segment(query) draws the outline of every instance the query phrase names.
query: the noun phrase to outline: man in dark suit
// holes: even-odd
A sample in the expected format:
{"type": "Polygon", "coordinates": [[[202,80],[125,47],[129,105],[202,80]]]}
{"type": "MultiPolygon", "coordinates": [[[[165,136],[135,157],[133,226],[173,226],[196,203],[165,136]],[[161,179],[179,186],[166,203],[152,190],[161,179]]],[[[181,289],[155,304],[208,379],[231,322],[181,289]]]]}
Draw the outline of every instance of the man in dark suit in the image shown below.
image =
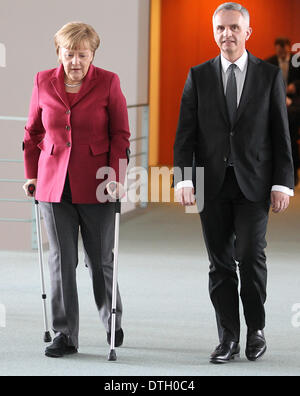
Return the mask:
{"type": "Polygon", "coordinates": [[[191,168],[195,156],[196,166],[205,168],[205,207],[201,214],[202,227],[210,261],[210,296],[216,312],[220,344],[211,356],[211,363],[227,363],[240,354],[240,326],[237,263],[239,264],[241,284],[241,297],[248,329],[246,355],[249,360],[255,361],[265,353],[267,347],[264,334],[267,273],[265,252],[267,227],[270,205],[276,214],[287,209],[290,197],[293,193],[293,169],[284,83],[280,69],[257,58],[246,51],[246,42],[251,36],[249,11],[237,3],[225,3],[216,10],[213,21],[215,39],[221,50],[221,56],[191,69],[184,90],[174,152],[175,167],[182,169],[183,181],[175,180],[177,198],[182,205],[192,205],[195,199],[193,182],[189,178],[190,171],[184,173],[184,168],[191,168]]]}
{"type": "Polygon", "coordinates": [[[275,50],[276,54],[270,58],[266,59],[266,61],[276,66],[281,68],[287,87],[288,86],[298,80],[300,80],[300,68],[294,66],[292,61],[291,42],[288,38],[276,38],[274,45],[275,45],[275,50]]]}
{"type": "Polygon", "coordinates": [[[300,122],[300,114],[298,105],[300,98],[297,88],[300,82],[300,67],[293,64],[291,48],[291,41],[287,38],[277,38],[275,41],[275,55],[267,59],[266,61],[279,67],[282,71],[287,88],[287,96],[288,114],[290,131],[294,169],[294,181],[296,186],[299,182],[298,171],[300,164],[300,159],[298,145],[300,122]]]}

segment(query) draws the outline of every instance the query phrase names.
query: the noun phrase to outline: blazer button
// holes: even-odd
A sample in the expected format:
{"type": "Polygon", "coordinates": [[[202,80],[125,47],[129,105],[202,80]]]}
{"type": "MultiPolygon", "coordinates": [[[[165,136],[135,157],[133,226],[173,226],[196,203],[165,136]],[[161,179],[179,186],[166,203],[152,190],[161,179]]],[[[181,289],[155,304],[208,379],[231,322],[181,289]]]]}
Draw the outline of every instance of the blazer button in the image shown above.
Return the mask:
{"type": "Polygon", "coordinates": [[[66,126],[66,130],[69,131],[70,131],[71,127],[70,126],[66,126]]]}
{"type": "Polygon", "coordinates": [[[224,157],[224,162],[227,162],[228,160],[228,158],[226,157],[224,157]]]}
{"type": "Polygon", "coordinates": [[[71,110],[67,110],[66,113],[67,115],[71,114],[71,110]]]}
{"type": "Polygon", "coordinates": [[[236,134],[233,132],[234,131],[230,132],[230,136],[232,137],[236,134]]]}
{"type": "Polygon", "coordinates": [[[71,143],[69,142],[67,142],[67,147],[71,147],[71,143]]]}

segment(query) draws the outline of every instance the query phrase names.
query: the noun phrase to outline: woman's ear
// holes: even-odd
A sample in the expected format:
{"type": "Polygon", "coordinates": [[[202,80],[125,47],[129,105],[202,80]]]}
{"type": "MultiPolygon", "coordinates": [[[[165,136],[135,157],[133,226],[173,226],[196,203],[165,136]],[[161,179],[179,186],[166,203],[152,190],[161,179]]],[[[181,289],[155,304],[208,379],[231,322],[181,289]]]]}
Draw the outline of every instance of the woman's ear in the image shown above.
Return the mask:
{"type": "Polygon", "coordinates": [[[57,49],[57,53],[58,59],[57,57],[58,63],[62,64],[61,56],[61,52],[60,47],[57,49]]]}

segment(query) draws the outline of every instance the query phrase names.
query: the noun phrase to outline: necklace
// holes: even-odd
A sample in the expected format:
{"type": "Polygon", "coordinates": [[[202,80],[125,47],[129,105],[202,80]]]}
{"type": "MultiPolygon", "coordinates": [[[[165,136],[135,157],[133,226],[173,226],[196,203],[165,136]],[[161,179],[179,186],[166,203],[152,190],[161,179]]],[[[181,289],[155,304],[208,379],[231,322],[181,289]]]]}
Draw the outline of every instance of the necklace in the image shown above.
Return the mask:
{"type": "Polygon", "coordinates": [[[73,85],[65,83],[64,82],[65,86],[67,86],[69,88],[74,88],[78,87],[82,85],[82,82],[81,82],[78,84],[73,85]]]}

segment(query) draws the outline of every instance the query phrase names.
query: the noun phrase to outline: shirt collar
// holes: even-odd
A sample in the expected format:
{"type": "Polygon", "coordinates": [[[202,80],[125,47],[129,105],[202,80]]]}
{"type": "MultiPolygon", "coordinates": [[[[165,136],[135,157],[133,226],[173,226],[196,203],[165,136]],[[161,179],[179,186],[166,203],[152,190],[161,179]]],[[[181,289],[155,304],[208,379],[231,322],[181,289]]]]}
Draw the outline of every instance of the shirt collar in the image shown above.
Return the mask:
{"type": "MultiPolygon", "coordinates": [[[[244,54],[233,64],[237,65],[241,72],[244,72],[245,69],[248,61],[248,52],[245,50],[244,54]]],[[[222,68],[225,74],[232,63],[229,61],[221,54],[221,60],[222,68]]]]}

